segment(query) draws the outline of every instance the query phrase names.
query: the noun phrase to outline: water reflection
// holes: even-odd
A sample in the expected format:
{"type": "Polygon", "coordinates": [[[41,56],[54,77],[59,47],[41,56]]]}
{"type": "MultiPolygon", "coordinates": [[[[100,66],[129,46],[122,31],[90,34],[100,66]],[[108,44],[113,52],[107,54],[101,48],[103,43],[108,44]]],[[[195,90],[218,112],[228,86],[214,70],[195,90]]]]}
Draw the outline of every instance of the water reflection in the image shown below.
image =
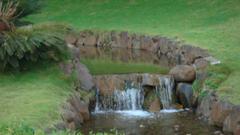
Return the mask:
{"type": "Polygon", "coordinates": [[[80,48],[80,54],[81,58],[94,59],[98,58],[106,59],[104,58],[110,59],[114,61],[119,61],[127,63],[128,62],[144,63],[155,64],[166,67],[170,67],[173,65],[169,59],[165,56],[160,56],[162,57],[157,56],[155,53],[148,51],[136,49],[115,48],[109,48],[93,47],[83,46],[81,47],[80,48]]]}
{"type": "Polygon", "coordinates": [[[184,135],[188,134],[195,135],[210,135],[214,133],[215,129],[212,127],[210,127],[205,123],[196,119],[193,114],[189,112],[183,111],[184,112],[170,113],[157,113],[153,114],[153,113],[148,117],[138,117],[138,115],[131,115],[131,113],[123,113],[119,112],[113,113],[115,112],[101,113],[93,114],[91,120],[84,124],[82,128],[81,127],[81,131],[85,134],[89,133],[90,131],[97,132],[106,132],[104,133],[111,131],[111,129],[116,129],[121,132],[126,134],[127,135],[184,135]],[[176,125],[180,129],[176,130],[176,125]]]}

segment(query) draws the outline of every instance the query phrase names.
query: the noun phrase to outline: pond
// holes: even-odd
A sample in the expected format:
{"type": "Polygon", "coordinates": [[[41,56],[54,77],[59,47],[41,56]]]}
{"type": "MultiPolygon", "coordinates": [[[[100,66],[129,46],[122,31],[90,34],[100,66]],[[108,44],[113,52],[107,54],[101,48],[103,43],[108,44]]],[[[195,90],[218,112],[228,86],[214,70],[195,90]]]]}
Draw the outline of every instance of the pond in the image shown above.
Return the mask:
{"type": "Polygon", "coordinates": [[[123,133],[127,135],[209,135],[213,134],[217,130],[213,127],[211,127],[206,123],[202,121],[198,120],[194,114],[188,111],[183,111],[171,113],[162,112],[156,113],[151,113],[143,111],[117,111],[113,112],[105,112],[93,113],[91,120],[85,123],[81,129],[81,130],[85,135],[91,131],[95,133],[96,132],[104,132],[106,133],[111,132],[112,129],[116,129],[119,132],[123,133]]]}
{"type": "Polygon", "coordinates": [[[81,58],[90,59],[110,59],[113,61],[118,61],[126,63],[132,62],[135,63],[139,63],[154,64],[159,65],[163,67],[170,67],[174,65],[175,61],[168,58],[166,57],[168,56],[162,55],[160,56],[153,52],[144,50],[136,49],[116,48],[118,47],[107,48],[99,47],[85,46],[81,46],[80,49],[80,56],[81,58]]]}

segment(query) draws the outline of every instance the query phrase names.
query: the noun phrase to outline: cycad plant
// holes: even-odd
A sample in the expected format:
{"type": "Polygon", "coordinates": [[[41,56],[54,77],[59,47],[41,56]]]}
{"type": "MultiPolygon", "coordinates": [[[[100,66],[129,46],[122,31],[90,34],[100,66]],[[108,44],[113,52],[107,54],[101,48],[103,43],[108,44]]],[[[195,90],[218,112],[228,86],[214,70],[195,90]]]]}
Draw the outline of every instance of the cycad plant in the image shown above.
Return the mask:
{"type": "Polygon", "coordinates": [[[10,1],[6,2],[0,1],[0,31],[4,31],[9,30],[9,29],[14,27],[13,22],[12,24],[13,20],[17,17],[16,13],[17,15],[17,8],[19,3],[17,2],[10,1]]]}
{"type": "MultiPolygon", "coordinates": [[[[12,22],[17,15],[16,13],[18,5],[18,2],[12,2],[8,1],[8,2],[4,4],[0,1],[0,20],[4,26],[4,29],[0,29],[0,70],[13,69],[11,68],[17,69],[21,69],[25,65],[32,62],[36,62],[43,59],[60,60],[65,56],[66,48],[65,42],[61,36],[57,33],[60,25],[44,25],[28,26],[16,28],[12,22]]],[[[61,29],[65,28],[61,25],[61,29]]]]}

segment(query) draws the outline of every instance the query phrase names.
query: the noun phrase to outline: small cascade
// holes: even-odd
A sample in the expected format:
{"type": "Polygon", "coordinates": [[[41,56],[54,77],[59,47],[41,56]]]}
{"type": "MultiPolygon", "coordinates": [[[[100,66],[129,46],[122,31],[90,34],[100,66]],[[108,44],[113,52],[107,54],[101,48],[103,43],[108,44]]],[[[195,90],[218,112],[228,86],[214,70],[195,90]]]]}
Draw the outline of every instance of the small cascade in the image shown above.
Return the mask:
{"type": "Polygon", "coordinates": [[[173,102],[172,98],[173,94],[174,81],[171,78],[161,77],[160,76],[159,81],[160,82],[159,86],[156,86],[156,91],[157,95],[158,95],[163,107],[163,109],[171,109],[172,102],[173,102]]]}
{"type": "Polygon", "coordinates": [[[114,98],[117,102],[116,103],[116,110],[141,110],[142,108],[143,101],[144,97],[141,91],[141,90],[134,88],[130,88],[125,91],[120,91],[116,90],[114,93],[114,98]]]}
{"type": "MultiPolygon", "coordinates": [[[[125,111],[142,110],[143,108],[143,104],[145,103],[144,98],[146,95],[144,88],[144,87],[145,86],[140,83],[137,85],[133,85],[135,84],[130,81],[125,81],[125,88],[122,90],[117,90],[113,91],[111,95],[100,95],[99,90],[96,91],[96,101],[95,112],[110,111],[125,111]]],[[[163,77],[158,77],[155,79],[159,82],[152,88],[153,92],[155,88],[155,93],[160,100],[163,108],[163,110],[167,110],[172,109],[171,106],[173,102],[173,95],[174,81],[173,78],[161,76],[163,77]]]]}
{"type": "Polygon", "coordinates": [[[118,110],[141,110],[143,105],[144,97],[143,93],[141,89],[133,88],[128,88],[125,90],[115,90],[112,96],[100,96],[98,90],[96,96],[96,101],[95,112],[101,111],[118,110]]]}
{"type": "Polygon", "coordinates": [[[96,112],[100,111],[99,104],[99,89],[97,87],[96,94],[96,99],[95,112],[96,112]]]}

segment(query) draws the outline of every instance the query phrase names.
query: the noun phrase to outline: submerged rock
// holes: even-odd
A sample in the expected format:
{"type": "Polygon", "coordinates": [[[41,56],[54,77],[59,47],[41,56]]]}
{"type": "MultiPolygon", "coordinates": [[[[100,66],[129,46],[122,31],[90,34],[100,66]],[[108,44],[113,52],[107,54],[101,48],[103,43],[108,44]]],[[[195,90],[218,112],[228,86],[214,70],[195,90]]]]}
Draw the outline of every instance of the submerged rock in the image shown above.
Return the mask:
{"type": "Polygon", "coordinates": [[[177,85],[177,89],[176,94],[178,97],[180,101],[184,108],[191,108],[193,104],[193,94],[192,85],[185,83],[180,83],[177,85]]]}
{"type": "Polygon", "coordinates": [[[178,125],[174,125],[174,131],[177,132],[180,130],[180,126],[178,125]]]}
{"type": "Polygon", "coordinates": [[[185,65],[178,65],[176,66],[170,70],[169,74],[173,76],[176,81],[181,82],[191,82],[195,80],[196,74],[195,70],[193,66],[185,65]]]}

